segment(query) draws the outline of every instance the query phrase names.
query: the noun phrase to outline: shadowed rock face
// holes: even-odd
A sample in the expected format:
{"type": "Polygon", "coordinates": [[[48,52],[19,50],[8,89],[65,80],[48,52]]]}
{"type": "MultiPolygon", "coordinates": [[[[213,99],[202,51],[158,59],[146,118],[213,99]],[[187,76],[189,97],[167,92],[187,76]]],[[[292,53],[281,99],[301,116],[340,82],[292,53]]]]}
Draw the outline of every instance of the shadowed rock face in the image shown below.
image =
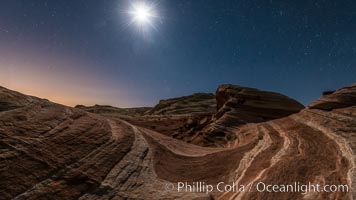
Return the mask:
{"type": "Polygon", "coordinates": [[[345,87],[330,94],[325,95],[318,100],[312,103],[308,106],[311,109],[315,109],[330,110],[340,108],[348,107],[354,105],[355,105],[356,93],[356,84],[354,84],[348,87],[345,87]]]}
{"type": "MultiPolygon", "coordinates": [[[[262,181],[267,184],[292,184],[296,182],[303,184],[311,183],[324,185],[331,184],[337,185],[346,184],[354,188],[356,179],[355,168],[356,138],[356,99],[351,99],[347,106],[330,110],[320,109],[304,109],[297,113],[276,119],[255,123],[238,123],[234,121],[223,122],[229,119],[226,112],[215,121],[207,123],[205,127],[217,126],[231,135],[231,139],[221,142],[219,134],[209,137],[210,144],[217,143],[219,147],[202,147],[169,137],[155,131],[133,125],[120,119],[88,113],[84,111],[38,99],[34,101],[21,100],[19,107],[0,112],[0,199],[139,199],[311,199],[354,199],[356,190],[350,188],[350,192],[319,193],[311,192],[304,194],[296,192],[275,193],[257,192],[254,188],[249,192],[216,192],[209,193],[167,191],[166,184],[188,181],[201,181],[211,185],[223,181],[230,184],[234,182],[247,187],[262,181]]],[[[337,94],[340,103],[344,104],[342,96],[348,96],[352,88],[348,87],[335,94],[330,94],[329,98],[334,99],[337,94]]],[[[8,96],[13,96],[13,91],[2,89],[0,93],[0,99],[9,99],[8,96]]],[[[10,98],[27,99],[26,95],[18,95],[10,98]]],[[[225,107],[226,103],[219,108],[225,107]]]]}
{"type": "Polygon", "coordinates": [[[216,93],[217,105],[218,113],[216,114],[216,118],[219,118],[228,112],[232,112],[234,116],[238,118],[239,121],[244,121],[245,123],[254,122],[259,122],[266,121],[283,117],[287,116],[291,114],[296,113],[303,109],[305,107],[298,102],[286,96],[277,93],[258,90],[257,89],[244,87],[232,85],[223,85],[218,88],[216,93]]]}
{"type": "Polygon", "coordinates": [[[0,86],[0,93],[2,94],[0,97],[0,112],[3,111],[10,110],[25,106],[26,105],[32,102],[36,102],[40,99],[35,97],[24,95],[15,91],[12,91],[0,86]]]}
{"type": "MultiPolygon", "coordinates": [[[[9,199],[15,197],[19,199],[74,199],[80,197],[83,193],[91,191],[99,186],[113,166],[123,158],[130,149],[134,139],[133,132],[130,126],[118,121],[111,120],[79,110],[41,100],[35,101],[23,101],[20,108],[0,112],[0,199],[9,199]]],[[[2,90],[0,96],[8,96],[14,92],[2,90]]]]}
{"type": "Polygon", "coordinates": [[[169,99],[165,100],[161,100],[157,105],[147,112],[146,113],[146,114],[153,115],[164,115],[185,114],[198,113],[202,112],[204,113],[209,112],[211,113],[215,111],[216,106],[215,95],[208,93],[197,93],[192,95],[169,99]]]}
{"type": "Polygon", "coordinates": [[[304,106],[298,102],[284,95],[272,92],[257,90],[257,89],[231,85],[221,85],[217,90],[216,94],[217,106],[217,111],[208,125],[203,128],[200,127],[201,131],[196,131],[190,139],[191,142],[203,146],[209,146],[224,145],[229,141],[235,139],[234,131],[229,128],[232,124],[236,128],[249,123],[257,123],[285,117],[298,112],[304,108],[304,106]]]}

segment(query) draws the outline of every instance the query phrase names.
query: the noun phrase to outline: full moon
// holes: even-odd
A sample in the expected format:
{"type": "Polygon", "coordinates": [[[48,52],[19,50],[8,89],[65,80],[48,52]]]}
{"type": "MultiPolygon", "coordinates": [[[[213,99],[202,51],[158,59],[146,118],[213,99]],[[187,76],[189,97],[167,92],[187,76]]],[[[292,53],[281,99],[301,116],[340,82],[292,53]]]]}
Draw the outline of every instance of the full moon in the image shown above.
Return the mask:
{"type": "Polygon", "coordinates": [[[132,5],[132,9],[129,13],[132,15],[133,19],[133,21],[139,25],[143,26],[148,25],[146,24],[152,25],[152,21],[156,16],[152,6],[150,5],[148,5],[143,2],[136,2],[136,3],[132,5]]]}

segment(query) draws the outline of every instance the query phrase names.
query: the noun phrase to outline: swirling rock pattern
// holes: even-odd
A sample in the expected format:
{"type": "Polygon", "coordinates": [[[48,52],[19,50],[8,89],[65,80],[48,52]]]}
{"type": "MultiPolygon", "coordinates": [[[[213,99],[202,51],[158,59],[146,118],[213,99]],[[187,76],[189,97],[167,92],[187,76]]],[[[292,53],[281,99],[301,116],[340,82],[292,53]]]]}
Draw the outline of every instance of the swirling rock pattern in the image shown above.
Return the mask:
{"type": "MultiPolygon", "coordinates": [[[[330,99],[339,106],[326,109],[313,106],[300,110],[298,105],[295,112],[257,122],[238,123],[233,121],[220,121],[218,125],[234,136],[222,143],[216,135],[215,141],[220,144],[213,147],[206,147],[188,143],[146,128],[133,125],[121,119],[94,114],[24,95],[1,87],[0,94],[0,102],[7,102],[7,108],[0,111],[0,199],[272,199],[355,199],[356,109],[356,99],[351,91],[355,91],[355,85],[340,90],[321,98],[324,104],[330,99]],[[323,184],[347,184],[352,187],[350,192],[316,193],[273,193],[252,191],[248,192],[213,192],[209,194],[202,192],[179,192],[175,190],[166,190],[165,185],[182,181],[200,181],[215,185],[218,181],[234,182],[248,186],[260,181],[276,184],[287,184],[297,181],[303,184],[309,182],[323,184]]],[[[227,120],[231,117],[239,118],[239,113],[226,112],[205,126],[210,126],[218,120],[227,120]]],[[[217,98],[218,108],[223,108],[227,103],[218,104],[222,101],[217,98]]],[[[229,97],[223,102],[229,102],[234,97],[229,97]]],[[[210,136],[210,142],[214,143],[214,137],[210,136]]]]}
{"type": "Polygon", "coordinates": [[[201,131],[197,131],[190,139],[192,143],[204,146],[224,146],[227,142],[236,138],[236,129],[249,123],[258,123],[270,120],[281,118],[298,112],[304,108],[304,106],[298,102],[284,95],[278,93],[263,91],[257,89],[232,85],[222,85],[218,88],[216,93],[217,105],[217,111],[211,120],[210,125],[203,127],[201,131]]]}

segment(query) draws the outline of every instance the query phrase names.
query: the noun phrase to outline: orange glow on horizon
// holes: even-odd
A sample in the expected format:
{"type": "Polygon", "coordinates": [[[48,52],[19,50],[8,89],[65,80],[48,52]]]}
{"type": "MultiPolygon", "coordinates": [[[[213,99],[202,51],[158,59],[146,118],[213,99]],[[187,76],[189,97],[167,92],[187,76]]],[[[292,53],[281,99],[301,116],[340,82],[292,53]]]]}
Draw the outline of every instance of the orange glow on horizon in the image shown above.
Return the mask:
{"type": "Polygon", "coordinates": [[[79,104],[84,105],[92,105],[96,104],[109,105],[120,107],[126,107],[139,106],[133,104],[134,102],[129,99],[129,95],[125,90],[116,88],[108,87],[109,83],[97,81],[94,75],[63,72],[58,72],[51,70],[44,70],[33,68],[11,68],[12,66],[7,65],[8,67],[4,68],[0,62],[0,85],[7,88],[18,92],[37,97],[47,99],[53,102],[63,104],[69,106],[74,106],[79,104]]]}
{"type": "Polygon", "coordinates": [[[109,105],[120,107],[131,107],[144,106],[139,98],[135,97],[134,89],[125,83],[119,84],[117,80],[113,81],[108,79],[107,75],[102,74],[99,67],[93,67],[94,64],[85,62],[81,59],[72,54],[67,54],[61,55],[61,59],[58,58],[59,55],[47,55],[47,52],[37,52],[30,48],[33,44],[26,46],[8,48],[6,51],[0,50],[1,55],[0,60],[0,85],[9,89],[17,91],[26,94],[47,99],[54,102],[70,106],[74,106],[79,104],[86,105],[92,105],[96,104],[109,105]]]}

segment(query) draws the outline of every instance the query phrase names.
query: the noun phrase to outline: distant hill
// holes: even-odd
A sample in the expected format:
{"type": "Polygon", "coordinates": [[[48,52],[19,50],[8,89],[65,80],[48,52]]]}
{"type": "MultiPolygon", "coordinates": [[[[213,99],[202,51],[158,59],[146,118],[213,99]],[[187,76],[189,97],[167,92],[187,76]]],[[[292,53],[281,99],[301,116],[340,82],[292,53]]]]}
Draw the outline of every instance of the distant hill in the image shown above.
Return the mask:
{"type": "Polygon", "coordinates": [[[74,107],[77,108],[84,110],[88,112],[100,114],[119,115],[134,116],[138,115],[142,115],[146,112],[150,110],[153,107],[146,107],[126,108],[119,108],[107,105],[98,105],[90,106],[78,105],[74,107]]]}
{"type": "Polygon", "coordinates": [[[148,107],[126,108],[119,108],[107,105],[98,105],[90,106],[78,105],[74,107],[93,113],[101,114],[118,115],[134,116],[151,115],[177,115],[199,113],[214,113],[216,110],[216,104],[215,95],[210,93],[196,93],[191,95],[175,98],[160,100],[158,104],[153,107],[148,107]]]}
{"type": "Polygon", "coordinates": [[[164,100],[160,100],[158,104],[148,111],[147,110],[146,114],[153,115],[163,115],[182,114],[201,113],[205,113],[209,112],[212,113],[216,111],[216,104],[215,95],[210,93],[196,93],[191,95],[175,98],[168,99],[164,100]]]}

